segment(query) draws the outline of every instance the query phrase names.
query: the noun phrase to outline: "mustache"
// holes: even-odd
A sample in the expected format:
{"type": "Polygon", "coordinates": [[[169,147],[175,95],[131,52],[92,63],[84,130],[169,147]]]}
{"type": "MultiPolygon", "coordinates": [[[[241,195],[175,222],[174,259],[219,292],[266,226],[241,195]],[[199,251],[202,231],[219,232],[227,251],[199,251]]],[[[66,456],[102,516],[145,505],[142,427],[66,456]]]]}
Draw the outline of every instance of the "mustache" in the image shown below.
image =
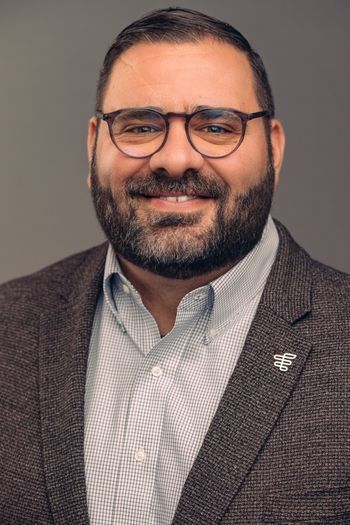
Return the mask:
{"type": "Polygon", "coordinates": [[[183,175],[177,178],[172,177],[162,172],[156,172],[141,176],[135,175],[128,178],[125,182],[124,189],[127,194],[132,197],[146,194],[179,193],[200,195],[218,199],[226,197],[229,190],[228,184],[211,176],[204,176],[194,170],[187,170],[183,175]]]}

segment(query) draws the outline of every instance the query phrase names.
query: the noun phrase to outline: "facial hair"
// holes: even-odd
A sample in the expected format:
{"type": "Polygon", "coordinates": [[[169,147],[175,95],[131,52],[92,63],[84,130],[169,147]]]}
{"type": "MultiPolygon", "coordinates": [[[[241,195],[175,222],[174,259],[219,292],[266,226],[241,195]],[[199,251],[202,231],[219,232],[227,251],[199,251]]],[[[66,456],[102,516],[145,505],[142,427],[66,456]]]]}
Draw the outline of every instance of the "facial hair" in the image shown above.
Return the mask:
{"type": "Polygon", "coordinates": [[[92,198],[98,220],[108,240],[116,253],[137,266],[158,275],[175,279],[187,279],[219,269],[232,266],[249,253],[261,238],[272,204],[275,175],[271,147],[268,143],[269,159],[265,174],[259,183],[241,194],[233,195],[230,186],[218,176],[188,170],[179,178],[170,177],[165,171],[130,176],[125,180],[121,189],[117,190],[102,187],[99,180],[96,158],[96,147],[90,166],[92,198]],[[137,202],[141,195],[150,194],[164,195],[174,193],[204,195],[214,199],[216,209],[214,218],[209,225],[202,225],[203,212],[162,212],[151,210],[141,212],[137,202]]]}

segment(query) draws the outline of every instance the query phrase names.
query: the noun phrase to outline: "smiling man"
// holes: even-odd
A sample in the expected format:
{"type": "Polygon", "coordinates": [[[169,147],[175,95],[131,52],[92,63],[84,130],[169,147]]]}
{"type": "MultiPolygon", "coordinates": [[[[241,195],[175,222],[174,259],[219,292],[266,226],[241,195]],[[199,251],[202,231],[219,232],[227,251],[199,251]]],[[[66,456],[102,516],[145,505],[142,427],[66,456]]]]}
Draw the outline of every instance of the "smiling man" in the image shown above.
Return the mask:
{"type": "Polygon", "coordinates": [[[254,75],[246,55],[229,43],[206,37],[192,41],[181,41],[175,34],[171,41],[138,42],[115,58],[108,77],[99,96],[97,116],[90,120],[88,147],[91,165],[90,184],[98,218],[119,260],[124,274],[142,294],[142,299],[156,319],[162,335],[166,335],[174,326],[178,304],[186,293],[219,277],[249,252],[260,239],[267,220],[283,154],[284,138],[281,124],[275,119],[263,120],[272,115],[272,110],[261,108],[256,92],[254,75]]]}
{"type": "Polygon", "coordinates": [[[96,213],[108,240],[103,245],[71,257],[33,275],[1,286],[0,407],[2,426],[0,441],[1,466],[0,521],[7,524],[176,525],[290,523],[344,524],[350,522],[348,361],[349,357],[349,278],[312,260],[292,239],[285,228],[269,215],[283,159],[284,135],[281,123],[275,119],[272,93],[261,58],[237,30],[221,21],[188,9],[170,8],[150,13],[121,31],[107,53],[100,73],[95,114],[90,120],[88,133],[89,183],[96,213]]]}

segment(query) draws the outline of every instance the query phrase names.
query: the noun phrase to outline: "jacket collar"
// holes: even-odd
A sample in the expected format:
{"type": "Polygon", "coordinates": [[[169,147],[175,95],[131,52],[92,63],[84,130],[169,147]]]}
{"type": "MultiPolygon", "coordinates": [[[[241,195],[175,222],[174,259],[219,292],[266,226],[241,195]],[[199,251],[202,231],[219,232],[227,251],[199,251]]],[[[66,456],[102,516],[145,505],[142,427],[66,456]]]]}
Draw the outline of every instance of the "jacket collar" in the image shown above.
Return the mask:
{"type": "Polygon", "coordinates": [[[312,285],[311,260],[308,254],[298,245],[295,242],[285,227],[279,221],[274,220],[279,234],[280,240],[278,252],[268,280],[265,287],[261,301],[261,307],[268,307],[279,317],[283,319],[288,323],[292,324],[311,310],[311,289],[312,285]]]}

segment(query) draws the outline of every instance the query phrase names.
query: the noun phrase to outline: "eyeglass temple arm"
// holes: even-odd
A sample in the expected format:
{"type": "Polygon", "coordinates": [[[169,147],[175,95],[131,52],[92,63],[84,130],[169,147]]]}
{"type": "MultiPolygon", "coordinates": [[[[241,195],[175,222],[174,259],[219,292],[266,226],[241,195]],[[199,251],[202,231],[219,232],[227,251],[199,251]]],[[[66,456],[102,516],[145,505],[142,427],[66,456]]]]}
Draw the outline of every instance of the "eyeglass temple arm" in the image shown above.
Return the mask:
{"type": "Polygon", "coordinates": [[[271,117],[271,113],[269,111],[265,110],[266,111],[261,111],[252,113],[247,115],[247,120],[250,120],[261,117],[267,117],[267,118],[271,117]]]}

